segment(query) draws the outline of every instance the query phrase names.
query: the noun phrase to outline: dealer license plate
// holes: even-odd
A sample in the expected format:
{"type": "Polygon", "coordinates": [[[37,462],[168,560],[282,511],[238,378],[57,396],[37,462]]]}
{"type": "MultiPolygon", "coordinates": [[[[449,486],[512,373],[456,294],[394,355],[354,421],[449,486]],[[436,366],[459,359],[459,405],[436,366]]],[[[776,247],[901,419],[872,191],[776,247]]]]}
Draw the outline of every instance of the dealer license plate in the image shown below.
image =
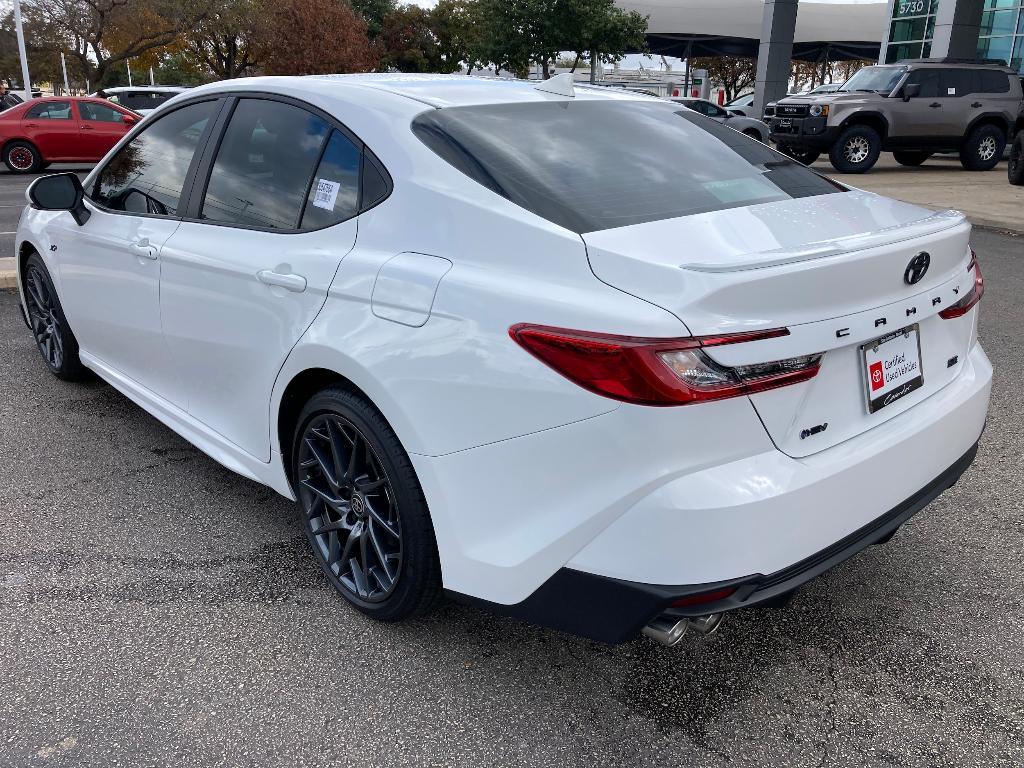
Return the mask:
{"type": "Polygon", "coordinates": [[[913,325],[880,338],[861,347],[864,355],[868,411],[873,413],[903,398],[923,386],[923,375],[921,360],[919,326],[913,325]]]}

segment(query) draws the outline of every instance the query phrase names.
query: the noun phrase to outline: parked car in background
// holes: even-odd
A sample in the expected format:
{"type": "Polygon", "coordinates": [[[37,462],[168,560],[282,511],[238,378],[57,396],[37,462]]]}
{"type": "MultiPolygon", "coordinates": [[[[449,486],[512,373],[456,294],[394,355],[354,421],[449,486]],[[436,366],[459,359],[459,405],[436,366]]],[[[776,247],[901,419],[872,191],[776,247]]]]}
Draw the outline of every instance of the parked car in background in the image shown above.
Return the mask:
{"type": "Polygon", "coordinates": [[[141,119],[139,115],[118,105],[99,99],[87,97],[45,97],[15,106],[0,113],[0,143],[3,159],[9,170],[16,173],[36,172],[55,162],[97,162],[141,119]]]}
{"type": "Polygon", "coordinates": [[[104,98],[131,110],[141,115],[147,114],[175,96],[187,90],[186,86],[128,86],[102,89],[93,95],[99,98],[104,98]]]}
{"type": "Polygon", "coordinates": [[[744,134],[763,142],[767,142],[769,134],[769,127],[760,120],[735,114],[707,100],[688,98],[673,98],[671,100],[710,118],[744,134]]]}
{"type": "Polygon", "coordinates": [[[740,96],[732,100],[724,105],[725,109],[740,116],[750,116],[754,105],[755,93],[749,93],[740,96]]]}
{"type": "Polygon", "coordinates": [[[964,169],[976,171],[992,170],[1002,158],[1022,105],[1021,78],[1005,65],[952,59],[903,60],[893,65],[868,66],[858,71],[834,94],[787,97],[776,104],[770,123],[772,140],[786,153],[815,157],[826,151],[835,170],[846,173],[861,173],[872,169],[882,151],[891,151],[899,164],[918,167],[935,152],[958,152],[964,169]]]}
{"type": "MultiPolygon", "coordinates": [[[[89,368],[220,463],[297,501],[296,517],[326,578],[353,607],[391,622],[431,609],[446,588],[508,614],[608,642],[625,642],[642,630],[664,644],[716,627],[724,611],[783,602],[797,587],[894,532],[959,478],[972,461],[986,418],[993,370],[977,338],[982,279],[967,219],[844,187],[715,122],[664,100],[571,82],[380,74],[251,78],[204,85],[149,117],[82,182],[75,173],[42,177],[31,185],[15,242],[22,308],[45,365],[58,377],[75,380],[89,368]]],[[[915,574],[877,573],[879,595],[936,573],[924,563],[915,574]]],[[[829,584],[832,590],[861,588],[848,568],[829,584]]],[[[240,556],[229,537],[216,538],[226,557],[240,556]]],[[[941,515],[923,528],[943,536],[941,515]]]]}

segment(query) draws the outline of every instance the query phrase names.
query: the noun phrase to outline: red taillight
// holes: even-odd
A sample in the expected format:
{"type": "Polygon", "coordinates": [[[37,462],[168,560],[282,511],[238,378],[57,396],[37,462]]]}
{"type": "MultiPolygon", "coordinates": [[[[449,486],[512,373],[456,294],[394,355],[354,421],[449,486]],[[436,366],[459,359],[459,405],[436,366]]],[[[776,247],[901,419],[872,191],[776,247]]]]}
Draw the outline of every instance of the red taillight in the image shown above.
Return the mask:
{"type": "Polygon", "coordinates": [[[671,607],[676,608],[690,607],[719,601],[732,595],[737,591],[737,587],[728,587],[712,591],[688,596],[677,599],[673,602],[671,607]]]}
{"type": "Polygon", "coordinates": [[[631,337],[524,324],[518,324],[509,329],[510,336],[525,349],[571,381],[597,394],[630,403],[655,406],[669,406],[717,400],[763,391],[808,380],[817,374],[822,355],[812,355],[760,364],[729,368],[716,364],[701,348],[788,336],[788,328],[717,336],[673,339],[631,337]]]}
{"type": "Polygon", "coordinates": [[[956,319],[966,314],[976,305],[980,302],[984,293],[984,280],[977,256],[972,248],[971,253],[972,257],[968,267],[968,271],[975,270],[975,278],[973,287],[960,301],[939,312],[939,316],[943,319],[956,319]]]}

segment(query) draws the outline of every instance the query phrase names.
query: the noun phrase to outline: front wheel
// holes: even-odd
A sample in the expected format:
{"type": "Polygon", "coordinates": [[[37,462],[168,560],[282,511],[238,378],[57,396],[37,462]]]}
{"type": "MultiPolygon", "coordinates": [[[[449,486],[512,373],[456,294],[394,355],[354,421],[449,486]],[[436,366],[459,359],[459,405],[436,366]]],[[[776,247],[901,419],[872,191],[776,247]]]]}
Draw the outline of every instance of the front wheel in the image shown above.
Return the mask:
{"type": "Polygon", "coordinates": [[[751,128],[743,131],[744,135],[764,143],[765,139],[757,130],[751,128]]]}
{"type": "Polygon", "coordinates": [[[1011,185],[1024,186],[1024,130],[1020,130],[1010,150],[1009,159],[1007,168],[1008,180],[1011,185]]]}
{"type": "Polygon", "coordinates": [[[27,260],[23,277],[23,287],[30,324],[37,346],[44,361],[53,374],[62,380],[77,381],[86,378],[87,373],[79,358],[79,346],[64,314],[56,292],[45,265],[37,254],[31,254],[27,260]]]}
{"type": "Polygon", "coordinates": [[[9,143],[4,149],[4,161],[11,173],[30,173],[37,172],[43,168],[43,160],[38,150],[31,143],[20,141],[9,143]]]}
{"type": "Polygon", "coordinates": [[[427,504],[410,460],[387,421],[367,400],[342,387],[331,387],[320,392],[307,403],[300,416],[292,453],[293,476],[302,512],[303,526],[317,561],[336,590],[357,609],[378,620],[396,621],[426,612],[438,602],[441,594],[440,562],[427,504]]]}
{"type": "Polygon", "coordinates": [[[931,157],[931,153],[915,151],[897,151],[893,153],[894,160],[901,165],[909,167],[919,167],[931,157]]]}
{"type": "Polygon", "coordinates": [[[882,141],[879,132],[867,125],[854,125],[844,130],[830,150],[829,157],[834,168],[841,173],[863,173],[871,169],[877,161],[880,154],[882,141]]]}
{"type": "Polygon", "coordinates": [[[1005,150],[1006,140],[1004,132],[996,126],[990,124],[980,126],[971,132],[960,151],[960,160],[963,167],[968,170],[975,171],[987,171],[993,169],[1000,161],[1005,150]]]}

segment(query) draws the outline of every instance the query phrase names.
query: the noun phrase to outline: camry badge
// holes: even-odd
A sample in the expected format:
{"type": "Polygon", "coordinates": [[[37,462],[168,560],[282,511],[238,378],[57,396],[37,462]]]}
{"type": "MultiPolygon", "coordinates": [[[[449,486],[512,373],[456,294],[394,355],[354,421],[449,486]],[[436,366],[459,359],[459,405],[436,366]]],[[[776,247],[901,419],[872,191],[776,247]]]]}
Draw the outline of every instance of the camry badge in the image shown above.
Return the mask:
{"type": "Polygon", "coordinates": [[[921,252],[910,261],[904,273],[904,280],[908,285],[912,285],[916,284],[922,280],[928,271],[930,264],[930,254],[927,252],[921,252]]]}

